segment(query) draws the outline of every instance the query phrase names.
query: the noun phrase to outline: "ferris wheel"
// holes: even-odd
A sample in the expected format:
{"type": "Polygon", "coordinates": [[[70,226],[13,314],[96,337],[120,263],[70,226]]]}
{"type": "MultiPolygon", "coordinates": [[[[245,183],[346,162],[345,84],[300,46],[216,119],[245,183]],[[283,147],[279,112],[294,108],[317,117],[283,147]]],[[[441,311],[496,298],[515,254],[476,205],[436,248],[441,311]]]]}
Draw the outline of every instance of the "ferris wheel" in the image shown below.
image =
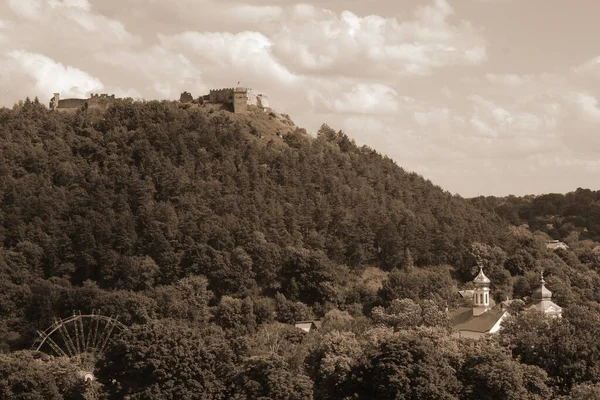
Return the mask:
{"type": "Polygon", "coordinates": [[[78,311],[74,311],[73,315],[64,319],[55,318],[55,323],[42,332],[37,330],[38,337],[33,346],[36,351],[41,351],[63,357],[68,357],[81,367],[81,371],[85,380],[94,380],[93,369],[98,357],[114,335],[127,328],[115,318],[98,314],[95,309],[91,314],[82,314],[78,311]]]}

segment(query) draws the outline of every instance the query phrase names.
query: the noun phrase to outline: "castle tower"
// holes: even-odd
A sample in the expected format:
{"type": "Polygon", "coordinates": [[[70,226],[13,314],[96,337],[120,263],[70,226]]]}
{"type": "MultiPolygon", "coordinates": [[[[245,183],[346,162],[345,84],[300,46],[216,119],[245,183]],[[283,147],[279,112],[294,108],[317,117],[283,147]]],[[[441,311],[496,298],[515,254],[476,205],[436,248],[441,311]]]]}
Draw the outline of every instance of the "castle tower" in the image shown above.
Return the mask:
{"type": "Polygon", "coordinates": [[[248,93],[247,95],[248,90],[246,88],[236,87],[233,92],[233,105],[234,113],[246,114],[247,110],[248,98],[248,93]]]}
{"type": "Polygon", "coordinates": [[[190,103],[194,101],[193,97],[190,92],[184,91],[180,96],[180,100],[178,100],[182,103],[190,103]]]}
{"type": "Polygon", "coordinates": [[[481,265],[479,273],[473,281],[475,287],[473,293],[473,316],[478,316],[484,313],[490,309],[490,301],[489,297],[490,291],[490,279],[484,274],[481,265]]]}

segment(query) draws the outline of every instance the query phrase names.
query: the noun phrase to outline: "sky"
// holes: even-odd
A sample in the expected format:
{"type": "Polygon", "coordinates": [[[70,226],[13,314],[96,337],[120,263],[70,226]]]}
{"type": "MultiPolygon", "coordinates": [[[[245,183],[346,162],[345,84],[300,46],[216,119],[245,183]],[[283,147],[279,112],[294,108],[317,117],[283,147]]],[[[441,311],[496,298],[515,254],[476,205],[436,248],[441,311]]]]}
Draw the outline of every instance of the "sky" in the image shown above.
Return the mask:
{"type": "Polygon", "coordinates": [[[367,0],[321,1],[263,0],[0,0],[0,106],[9,107],[28,96],[47,103],[56,91],[63,97],[85,97],[92,93],[110,93],[137,98],[177,100],[184,90],[197,97],[211,89],[241,85],[267,95],[271,106],[278,112],[290,114],[295,123],[313,133],[324,123],[391,158],[407,171],[415,171],[444,189],[462,196],[561,193],[581,187],[600,190],[600,22],[600,2],[593,0],[367,0]]]}

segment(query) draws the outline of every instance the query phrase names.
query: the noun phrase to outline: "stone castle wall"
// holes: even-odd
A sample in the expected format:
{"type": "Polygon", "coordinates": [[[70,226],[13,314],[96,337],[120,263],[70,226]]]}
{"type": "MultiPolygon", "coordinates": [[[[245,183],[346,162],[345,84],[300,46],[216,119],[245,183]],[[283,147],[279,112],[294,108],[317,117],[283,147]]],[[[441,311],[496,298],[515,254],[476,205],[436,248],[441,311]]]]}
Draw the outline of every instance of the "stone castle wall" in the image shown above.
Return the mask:
{"type": "Polygon", "coordinates": [[[83,99],[63,99],[58,101],[58,108],[79,108],[84,106],[87,100],[83,99]]]}
{"type": "Polygon", "coordinates": [[[50,103],[50,108],[60,110],[69,110],[78,109],[83,107],[88,108],[106,108],[116,100],[115,95],[101,94],[91,94],[91,97],[87,99],[79,99],[75,98],[67,99],[60,99],[60,94],[56,93],[50,103]]]}
{"type": "Polygon", "coordinates": [[[208,101],[214,103],[222,103],[231,104],[233,108],[234,113],[244,114],[247,112],[248,96],[248,88],[225,88],[223,89],[219,89],[209,90],[208,101]]]}
{"type": "Polygon", "coordinates": [[[267,96],[262,94],[254,94],[251,89],[239,87],[237,88],[227,88],[210,90],[208,95],[203,96],[203,100],[213,103],[223,103],[232,105],[234,113],[246,113],[248,105],[254,105],[266,111],[269,111],[269,101],[267,96]]]}
{"type": "Polygon", "coordinates": [[[233,98],[234,88],[226,88],[223,89],[210,90],[209,95],[209,101],[217,103],[228,103],[233,102],[233,98]]]}

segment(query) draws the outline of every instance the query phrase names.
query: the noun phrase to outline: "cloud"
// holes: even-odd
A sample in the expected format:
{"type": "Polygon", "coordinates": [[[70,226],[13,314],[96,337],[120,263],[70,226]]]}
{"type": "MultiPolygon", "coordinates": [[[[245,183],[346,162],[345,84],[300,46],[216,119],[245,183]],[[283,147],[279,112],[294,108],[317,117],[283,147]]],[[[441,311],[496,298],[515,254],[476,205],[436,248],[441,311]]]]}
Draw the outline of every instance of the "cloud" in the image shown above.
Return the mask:
{"type": "Polygon", "coordinates": [[[412,19],[400,20],[395,17],[386,18],[378,15],[359,16],[348,10],[337,14],[329,10],[305,6],[294,8],[295,16],[276,34],[272,36],[274,52],[276,56],[285,61],[289,68],[300,73],[313,74],[330,74],[361,77],[366,74],[373,76],[406,74],[427,75],[435,69],[451,65],[477,65],[486,60],[485,41],[469,23],[463,22],[457,25],[450,24],[447,19],[455,12],[445,0],[437,0],[431,5],[417,8],[412,19]]]}
{"type": "Polygon", "coordinates": [[[501,74],[487,73],[486,72],[485,77],[490,83],[497,84],[512,86],[517,86],[522,85],[531,81],[532,77],[531,75],[506,74],[501,74]]]}
{"type": "Polygon", "coordinates": [[[91,6],[88,0],[48,0],[48,4],[49,4],[51,8],[70,8],[79,9],[83,11],[87,11],[87,12],[91,11],[91,6]]]}
{"type": "Polygon", "coordinates": [[[45,4],[42,0],[8,0],[8,4],[13,11],[21,17],[26,19],[33,20],[37,20],[41,18],[42,14],[45,4]]]}
{"type": "Polygon", "coordinates": [[[349,90],[341,91],[339,86],[332,86],[327,89],[310,89],[307,96],[313,107],[323,107],[332,112],[347,114],[388,114],[397,112],[399,109],[399,105],[397,101],[397,92],[388,86],[374,83],[360,83],[352,86],[349,90]]]}
{"type": "Polygon", "coordinates": [[[597,56],[580,65],[573,68],[574,72],[582,76],[600,78],[600,56],[597,56]]]}
{"type": "Polygon", "coordinates": [[[147,36],[154,35],[158,32],[169,35],[192,30],[204,32],[215,31],[228,31],[232,33],[247,30],[270,31],[277,28],[285,18],[285,9],[279,4],[255,4],[251,1],[221,0],[176,0],[172,1],[160,0],[104,0],[94,2],[94,8],[106,15],[113,15],[118,8],[119,20],[129,26],[138,33],[147,36]],[[140,21],[152,21],[152,23],[139,24],[140,21]]]}
{"type": "Polygon", "coordinates": [[[449,121],[451,114],[450,110],[446,108],[441,108],[431,107],[429,110],[417,111],[414,112],[414,117],[417,123],[422,126],[434,125],[438,126],[445,124],[449,121]]]}
{"type": "Polygon", "coordinates": [[[230,5],[227,14],[237,19],[258,23],[268,21],[277,21],[281,19],[283,15],[283,11],[282,7],[276,6],[258,6],[247,4],[240,4],[236,5],[230,5]]]}
{"type": "MultiPolygon", "coordinates": [[[[577,115],[586,120],[592,122],[596,123],[600,123],[600,109],[598,106],[598,100],[593,96],[588,93],[582,92],[575,92],[567,95],[566,97],[570,102],[576,106],[577,115]]],[[[600,128],[600,126],[596,127],[600,128]]]]}
{"type": "Polygon", "coordinates": [[[9,42],[9,37],[8,33],[10,28],[9,27],[9,22],[4,20],[0,19],[0,47],[4,44],[9,42]]]}
{"type": "Polygon", "coordinates": [[[104,85],[100,80],[77,68],[70,66],[65,66],[44,55],[20,50],[9,52],[8,56],[17,63],[19,68],[26,74],[33,78],[37,90],[42,93],[46,93],[61,92],[62,96],[85,97],[92,92],[103,91],[104,85]]]}
{"type": "Polygon", "coordinates": [[[135,72],[134,82],[142,91],[145,97],[152,98],[178,99],[181,92],[185,90],[190,90],[206,92],[209,88],[202,83],[202,73],[197,66],[193,63],[183,54],[169,51],[157,45],[143,51],[136,52],[117,50],[96,55],[97,60],[112,65],[121,69],[135,72]]]}
{"type": "Polygon", "coordinates": [[[90,3],[86,0],[9,0],[8,5],[11,10],[25,20],[15,26],[13,37],[15,47],[26,47],[35,46],[37,51],[48,51],[48,43],[52,43],[56,47],[77,47],[79,51],[86,51],[86,45],[91,50],[107,45],[117,45],[122,46],[139,43],[139,39],[128,32],[123,23],[94,12],[90,3]],[[31,34],[36,31],[40,34],[31,34]]]}
{"type": "Polygon", "coordinates": [[[258,32],[248,31],[240,32],[235,34],[227,32],[198,32],[188,31],[174,35],[158,35],[160,43],[163,47],[171,51],[189,54],[198,63],[203,65],[205,69],[216,69],[219,74],[225,69],[234,71],[244,77],[257,77],[262,76],[272,83],[287,84],[295,84],[298,78],[293,74],[272,55],[272,43],[269,38],[258,32]]]}

